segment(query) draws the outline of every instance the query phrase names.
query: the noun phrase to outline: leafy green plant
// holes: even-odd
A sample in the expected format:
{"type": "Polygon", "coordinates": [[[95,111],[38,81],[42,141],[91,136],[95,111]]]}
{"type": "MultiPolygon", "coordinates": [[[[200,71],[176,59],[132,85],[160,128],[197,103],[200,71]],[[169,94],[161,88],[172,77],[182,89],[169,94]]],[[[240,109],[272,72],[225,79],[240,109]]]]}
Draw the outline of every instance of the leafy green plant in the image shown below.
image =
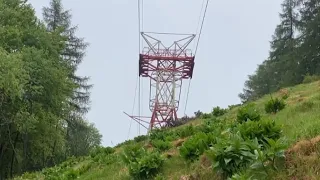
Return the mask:
{"type": "Polygon", "coordinates": [[[257,138],[259,144],[263,145],[268,142],[267,139],[269,139],[278,140],[281,136],[282,130],[280,126],[275,123],[275,121],[266,119],[264,119],[260,121],[248,121],[238,126],[239,132],[240,130],[241,136],[245,139],[249,139],[253,140],[253,139],[257,138]]]}
{"type": "Polygon", "coordinates": [[[170,142],[169,141],[165,141],[156,139],[151,141],[152,146],[159,150],[160,151],[165,151],[171,148],[172,146],[170,142]]]}
{"type": "Polygon", "coordinates": [[[106,155],[107,155],[111,154],[115,152],[114,148],[110,147],[98,147],[94,149],[90,152],[90,156],[93,158],[101,154],[105,156],[106,155]]]}
{"type": "Polygon", "coordinates": [[[214,165],[213,168],[217,170],[222,173],[224,177],[231,177],[235,173],[237,173],[244,169],[255,159],[254,150],[259,148],[258,142],[252,141],[246,141],[238,134],[231,135],[230,139],[218,139],[217,144],[209,149],[206,153],[208,157],[212,160],[214,165]]]}
{"type": "Polygon", "coordinates": [[[144,148],[137,144],[138,145],[132,145],[125,147],[122,154],[121,153],[121,157],[123,161],[127,166],[129,170],[129,173],[133,178],[138,179],[149,179],[155,176],[160,170],[163,164],[164,160],[157,151],[153,152],[149,152],[144,148]]]}
{"type": "Polygon", "coordinates": [[[183,143],[181,147],[179,149],[180,155],[185,159],[192,162],[193,161],[198,159],[200,155],[202,155],[208,148],[214,144],[215,144],[215,135],[212,133],[208,133],[208,134],[201,132],[200,132],[196,134],[183,143]]]}
{"type": "Polygon", "coordinates": [[[214,116],[218,117],[223,115],[228,111],[225,109],[221,108],[218,106],[216,107],[214,107],[212,113],[214,116]]]}
{"type": "Polygon", "coordinates": [[[210,113],[203,113],[201,116],[202,119],[208,119],[212,117],[212,114],[210,113]]]}
{"type": "Polygon", "coordinates": [[[177,129],[176,132],[177,136],[181,137],[182,138],[188,137],[196,133],[196,130],[193,125],[190,125],[186,126],[182,128],[177,129]]]}
{"type": "Polygon", "coordinates": [[[304,76],[303,82],[304,84],[314,82],[320,80],[320,76],[318,75],[312,75],[308,74],[304,76]]]}
{"type": "Polygon", "coordinates": [[[158,152],[154,152],[148,153],[146,152],[141,158],[137,159],[137,161],[130,163],[129,168],[129,174],[133,177],[137,179],[150,179],[159,173],[159,172],[163,165],[164,159],[162,158],[158,152]]]}
{"type": "Polygon", "coordinates": [[[196,118],[200,118],[201,117],[203,113],[199,110],[195,112],[194,113],[194,114],[196,118]]]}
{"type": "Polygon", "coordinates": [[[146,141],[148,138],[149,137],[145,135],[141,135],[134,138],[134,140],[135,142],[139,142],[146,141]]]}
{"type": "Polygon", "coordinates": [[[122,156],[123,160],[128,167],[130,175],[135,178],[138,179],[148,179],[152,177],[157,174],[157,173],[162,166],[164,160],[162,158],[158,152],[149,152],[145,149],[140,146],[129,146],[124,149],[122,156]]]}
{"type": "Polygon", "coordinates": [[[212,117],[212,118],[204,120],[204,122],[200,125],[196,127],[197,130],[195,131],[200,132],[208,133],[213,132],[219,132],[223,131],[226,127],[226,122],[225,122],[221,120],[216,118],[217,117],[212,117]]]}
{"type": "Polygon", "coordinates": [[[262,118],[261,117],[257,110],[255,106],[255,104],[251,103],[249,104],[248,104],[240,108],[239,109],[237,115],[237,120],[240,124],[241,123],[245,122],[249,120],[254,121],[258,121],[262,118]]]}
{"type": "Polygon", "coordinates": [[[77,179],[79,175],[79,172],[78,171],[73,169],[69,169],[66,173],[65,175],[67,179],[77,179]]]}
{"type": "Polygon", "coordinates": [[[125,164],[130,164],[132,162],[138,161],[136,160],[140,158],[147,152],[144,151],[146,151],[141,145],[137,144],[131,144],[133,145],[129,145],[125,147],[124,146],[123,152],[120,156],[125,164]]]}
{"type": "Polygon", "coordinates": [[[229,105],[228,108],[230,110],[231,110],[237,107],[241,106],[241,104],[237,104],[233,105],[229,105]]]}
{"type": "Polygon", "coordinates": [[[263,150],[262,149],[258,149],[254,150],[254,153],[256,157],[254,162],[246,169],[245,174],[255,179],[269,179],[271,175],[271,173],[278,170],[277,164],[276,162],[281,160],[283,161],[285,157],[284,153],[286,148],[286,147],[285,143],[281,140],[277,140],[277,141],[271,139],[267,139],[268,143],[266,144],[267,148],[263,150]]]}
{"type": "Polygon", "coordinates": [[[179,137],[176,132],[172,131],[171,131],[168,129],[154,129],[150,132],[149,137],[151,141],[156,139],[165,141],[168,140],[168,141],[173,140],[179,137]]]}
{"type": "Polygon", "coordinates": [[[275,99],[271,98],[265,105],[265,109],[266,113],[276,113],[280,111],[286,107],[284,106],[286,106],[284,101],[281,98],[281,100],[277,98],[275,99]]]}

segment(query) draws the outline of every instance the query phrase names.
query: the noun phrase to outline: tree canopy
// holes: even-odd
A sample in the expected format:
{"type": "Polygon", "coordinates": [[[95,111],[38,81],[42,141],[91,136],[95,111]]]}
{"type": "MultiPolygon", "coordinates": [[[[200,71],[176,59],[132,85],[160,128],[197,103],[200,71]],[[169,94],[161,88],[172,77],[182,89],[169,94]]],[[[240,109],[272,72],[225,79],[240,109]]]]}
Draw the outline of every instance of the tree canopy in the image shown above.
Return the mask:
{"type": "Polygon", "coordinates": [[[101,136],[93,124],[84,119],[89,107],[89,91],[92,85],[88,85],[89,77],[80,77],[76,75],[76,67],[83,59],[87,45],[84,40],[75,36],[76,28],[71,26],[71,15],[63,9],[62,3],[57,0],[53,0],[48,8],[44,8],[44,23],[36,17],[33,7],[24,0],[0,0],[0,117],[0,180],[27,171],[39,170],[45,167],[52,166],[64,160],[70,156],[79,156],[86,155],[94,148],[101,144],[101,136]]]}
{"type": "Polygon", "coordinates": [[[254,100],[266,94],[274,92],[282,88],[302,83],[306,76],[320,76],[320,58],[319,54],[320,42],[320,31],[319,27],[320,19],[320,2],[317,0],[284,0],[282,4],[282,12],[279,14],[280,18],[280,24],[278,24],[276,28],[270,44],[270,51],[268,59],[258,66],[254,74],[248,76],[248,80],[245,82],[243,92],[239,96],[243,102],[254,100]]]}

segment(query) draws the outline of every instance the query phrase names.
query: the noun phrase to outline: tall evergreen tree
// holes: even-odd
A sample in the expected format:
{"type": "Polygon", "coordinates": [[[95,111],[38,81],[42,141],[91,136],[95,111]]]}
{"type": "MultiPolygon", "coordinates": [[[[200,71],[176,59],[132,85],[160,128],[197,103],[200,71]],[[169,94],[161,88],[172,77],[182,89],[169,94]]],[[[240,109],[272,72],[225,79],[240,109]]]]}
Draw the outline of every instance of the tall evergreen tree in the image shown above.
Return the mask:
{"type": "MultiPolygon", "coordinates": [[[[85,55],[85,51],[88,45],[83,38],[80,38],[75,35],[78,27],[76,26],[72,26],[71,21],[72,16],[68,10],[64,10],[61,0],[51,0],[50,7],[43,8],[43,14],[44,20],[47,26],[47,30],[51,32],[61,32],[61,35],[65,37],[66,43],[65,50],[60,54],[63,58],[69,65],[72,70],[69,76],[77,86],[69,102],[69,107],[71,111],[67,119],[66,118],[67,126],[67,130],[66,134],[68,143],[68,151],[66,154],[70,153],[73,155],[78,155],[72,153],[77,152],[72,145],[75,137],[81,133],[79,127],[83,127],[83,121],[82,123],[83,116],[89,109],[90,93],[89,91],[92,87],[92,85],[88,84],[89,78],[76,75],[76,71],[80,63],[82,62],[85,55]]],[[[87,131],[88,134],[92,131],[87,131]]]]}
{"type": "Polygon", "coordinates": [[[299,42],[295,37],[295,35],[299,26],[299,16],[296,9],[298,3],[294,0],[285,0],[282,4],[282,11],[280,14],[280,24],[276,27],[274,35],[272,36],[271,47],[269,57],[263,64],[258,66],[257,70],[254,75],[249,76],[249,79],[245,83],[244,93],[238,94],[242,101],[246,101],[253,100],[260,97],[265,94],[273,92],[283,87],[292,85],[301,82],[302,76],[301,72],[301,68],[299,64],[299,54],[297,53],[297,49],[299,42]]]}
{"type": "Polygon", "coordinates": [[[89,77],[81,77],[76,75],[76,71],[79,65],[83,60],[88,43],[82,38],[77,37],[75,34],[78,28],[77,26],[72,26],[71,21],[72,16],[69,10],[64,10],[61,0],[51,0],[50,7],[43,7],[43,14],[44,20],[47,26],[48,31],[52,32],[56,31],[60,31],[62,35],[66,38],[66,45],[64,50],[61,55],[68,63],[72,69],[72,73],[70,74],[70,78],[77,84],[78,88],[74,92],[73,96],[70,100],[70,105],[74,110],[73,114],[71,114],[71,117],[81,115],[85,113],[89,110],[90,92],[88,91],[92,88],[92,84],[88,84],[89,77]]]}
{"type": "Polygon", "coordinates": [[[307,0],[309,1],[305,1],[300,11],[301,15],[301,24],[303,24],[302,33],[301,37],[303,42],[299,50],[299,51],[302,55],[301,62],[301,64],[304,68],[304,74],[316,75],[320,75],[320,58],[319,54],[320,48],[320,31],[319,27],[320,19],[320,1],[318,0],[307,0]]]}

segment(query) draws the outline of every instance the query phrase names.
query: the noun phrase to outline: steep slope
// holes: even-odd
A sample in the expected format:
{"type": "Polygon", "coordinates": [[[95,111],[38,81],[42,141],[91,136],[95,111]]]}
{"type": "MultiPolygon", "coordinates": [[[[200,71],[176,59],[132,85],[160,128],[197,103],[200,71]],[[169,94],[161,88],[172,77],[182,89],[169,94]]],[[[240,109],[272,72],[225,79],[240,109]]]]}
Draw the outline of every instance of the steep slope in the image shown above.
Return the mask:
{"type": "Polygon", "coordinates": [[[126,142],[114,148],[102,148],[92,153],[90,157],[74,158],[56,167],[47,169],[37,173],[27,173],[15,179],[72,179],[77,178],[85,180],[114,179],[129,179],[133,176],[139,174],[141,179],[147,175],[143,172],[155,173],[155,179],[199,179],[203,180],[210,179],[227,179],[226,172],[230,172],[234,175],[233,179],[246,179],[250,176],[255,176],[259,179],[317,179],[320,175],[320,102],[320,81],[307,84],[302,84],[294,87],[283,89],[272,95],[267,95],[254,102],[253,111],[248,110],[249,106],[235,107],[228,109],[224,115],[215,117],[210,113],[186,124],[169,130],[153,132],[150,137],[142,136],[126,142]],[[286,105],[283,109],[275,113],[265,113],[265,104],[271,99],[275,100],[276,98],[283,99],[286,105]],[[239,109],[250,115],[252,121],[239,123],[239,109]],[[261,149],[253,148],[257,143],[265,147],[261,149]],[[213,170],[213,165],[217,165],[222,171],[213,170]],[[238,165],[238,169],[229,164],[234,162],[238,165]],[[281,154],[286,155],[285,159],[281,158],[281,154]],[[263,158],[259,162],[259,157],[267,157],[268,159],[263,158]],[[275,140],[268,141],[265,137],[275,140]],[[219,157],[225,158],[218,162],[219,157]],[[236,152],[236,148],[243,151],[236,152]],[[259,142],[254,141],[255,136],[259,142]],[[275,125],[271,124],[274,119],[275,125]],[[146,148],[141,151],[141,147],[146,148]],[[256,151],[251,152],[252,148],[256,151]],[[244,164],[247,159],[248,163],[244,164]]]}

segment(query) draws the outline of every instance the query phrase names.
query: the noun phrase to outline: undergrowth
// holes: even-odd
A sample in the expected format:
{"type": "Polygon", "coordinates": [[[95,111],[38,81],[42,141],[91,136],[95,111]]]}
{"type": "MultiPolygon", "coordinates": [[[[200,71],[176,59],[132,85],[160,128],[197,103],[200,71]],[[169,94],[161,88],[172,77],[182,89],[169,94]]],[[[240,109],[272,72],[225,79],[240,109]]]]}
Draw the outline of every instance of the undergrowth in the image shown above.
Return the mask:
{"type": "Polygon", "coordinates": [[[245,179],[276,179],[303,178],[306,170],[310,179],[316,177],[320,170],[319,145],[306,143],[302,146],[311,147],[302,154],[301,146],[298,151],[296,147],[288,148],[299,139],[315,137],[320,134],[319,126],[320,122],[320,95],[318,91],[319,81],[309,84],[303,84],[297,87],[283,89],[273,95],[271,100],[269,95],[257,101],[244,104],[231,106],[226,109],[218,107],[213,108],[212,112],[206,113],[199,111],[195,112],[196,121],[189,118],[181,119],[182,125],[174,128],[153,129],[148,135],[142,135],[112,147],[99,147],[92,151],[89,157],[72,158],[57,166],[34,173],[27,173],[15,179],[102,179],[107,176],[111,179],[188,179],[219,179],[223,180],[228,179],[236,180],[245,179]]]}

